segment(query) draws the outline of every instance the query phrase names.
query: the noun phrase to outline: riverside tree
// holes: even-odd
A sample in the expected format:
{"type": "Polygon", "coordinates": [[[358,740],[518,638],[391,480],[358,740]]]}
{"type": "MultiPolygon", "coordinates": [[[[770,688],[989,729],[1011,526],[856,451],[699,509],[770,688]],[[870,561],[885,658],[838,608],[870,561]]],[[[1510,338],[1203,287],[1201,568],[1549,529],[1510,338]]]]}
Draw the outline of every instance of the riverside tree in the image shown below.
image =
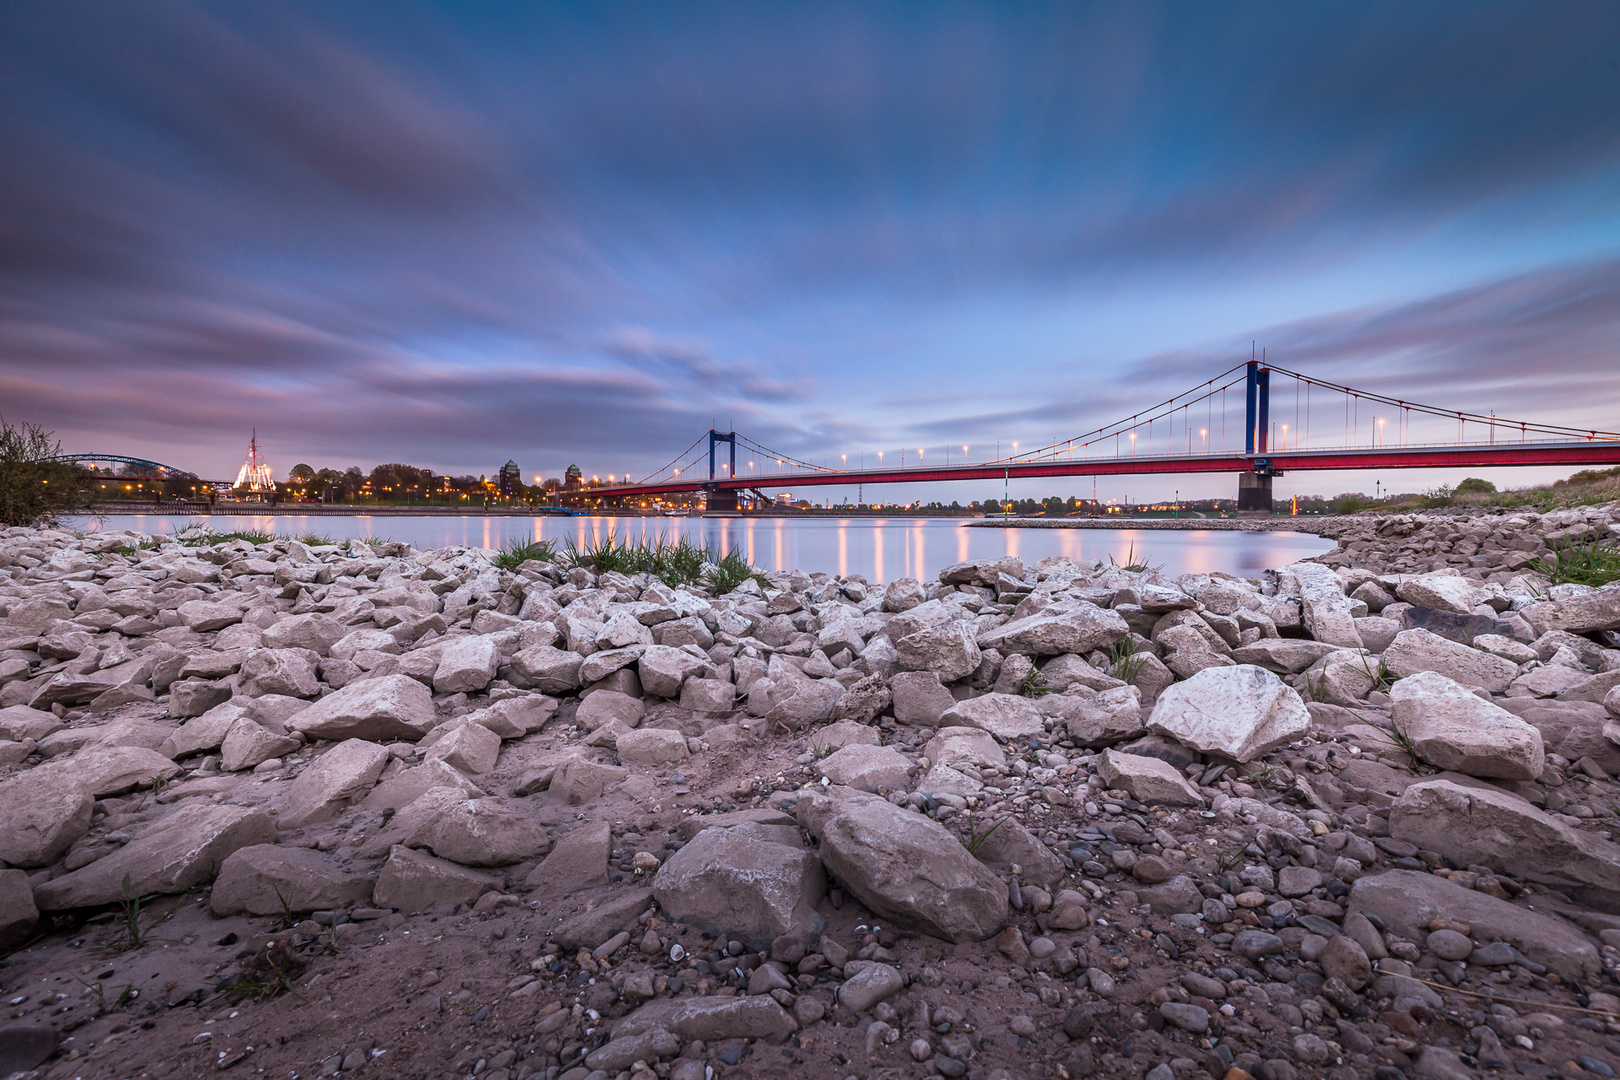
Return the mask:
{"type": "Polygon", "coordinates": [[[84,471],[71,464],[40,460],[61,454],[60,443],[52,440],[51,434],[36,424],[25,422],[13,425],[0,416],[0,524],[7,526],[27,526],[83,511],[88,503],[91,480],[84,471]]]}

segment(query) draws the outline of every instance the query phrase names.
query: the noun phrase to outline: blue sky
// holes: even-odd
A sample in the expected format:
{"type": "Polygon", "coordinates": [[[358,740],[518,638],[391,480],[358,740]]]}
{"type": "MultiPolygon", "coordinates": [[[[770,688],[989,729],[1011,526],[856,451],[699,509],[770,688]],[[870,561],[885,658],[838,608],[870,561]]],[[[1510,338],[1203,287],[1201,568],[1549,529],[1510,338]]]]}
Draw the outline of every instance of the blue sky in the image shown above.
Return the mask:
{"type": "MultiPolygon", "coordinates": [[[[147,455],[217,476],[233,475],[252,427],[277,468],[408,461],[451,472],[491,472],[510,456],[531,473],[648,471],[716,422],[790,454],[814,455],[1039,442],[1080,432],[1225,370],[1259,341],[1276,362],[1338,382],[1454,407],[1613,429],[1620,397],[1620,8],[1612,4],[852,5],[189,4],[13,3],[0,10],[0,412],[53,427],[68,448],[147,455]]],[[[1288,476],[1278,491],[1371,489],[1372,477],[1288,476]]],[[[1156,498],[1178,485],[1112,481],[1106,494],[1156,498]]],[[[1226,496],[1230,478],[1203,478],[1180,490],[1226,496]]],[[[1417,489],[1445,478],[1407,474],[1392,482],[1417,489]]]]}

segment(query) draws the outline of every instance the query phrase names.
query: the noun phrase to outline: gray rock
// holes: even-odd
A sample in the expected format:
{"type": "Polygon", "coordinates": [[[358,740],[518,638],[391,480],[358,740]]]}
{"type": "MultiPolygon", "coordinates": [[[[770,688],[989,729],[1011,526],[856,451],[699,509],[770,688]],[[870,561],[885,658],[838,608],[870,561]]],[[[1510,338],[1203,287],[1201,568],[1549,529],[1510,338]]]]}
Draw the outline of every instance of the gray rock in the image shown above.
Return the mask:
{"type": "Polygon", "coordinates": [[[680,1039],[675,1035],[659,1026],[645,1031],[615,1039],[586,1055],[585,1065],[588,1069],[613,1074],[626,1070],[637,1061],[647,1063],[674,1056],[680,1051],[680,1039]]]}
{"type": "Polygon", "coordinates": [[[736,691],[734,684],[718,679],[688,678],[681,686],[680,705],[696,714],[717,716],[731,713],[735,707],[736,691]]]}
{"type": "Polygon", "coordinates": [[[402,846],[396,846],[391,851],[375,885],[373,902],[379,906],[392,908],[405,912],[416,912],[471,904],[494,886],[494,880],[486,875],[402,846]]]}
{"type": "Polygon", "coordinates": [[[0,783],[0,843],[0,862],[12,867],[35,868],[52,864],[89,831],[95,799],[92,788],[70,776],[33,769],[0,783]]]}
{"type": "Polygon", "coordinates": [[[608,859],[611,852],[611,833],[607,822],[598,822],[577,827],[558,838],[546,859],[530,873],[525,882],[527,888],[539,890],[549,895],[560,896],[606,884],[608,859]]]}
{"type": "Polygon", "coordinates": [[[348,739],[417,741],[438,723],[431,692],[425,685],[406,675],[396,674],[352,683],[313,704],[293,717],[290,725],[310,736],[335,741],[348,739]]]}
{"type": "Polygon", "coordinates": [[[390,756],[384,747],[359,739],[349,739],[331,748],[317,758],[301,773],[288,790],[281,822],[294,827],[317,823],[333,817],[342,809],[363,797],[375,784],[390,756]]]}
{"type": "Polygon", "coordinates": [[[511,680],[515,686],[534,689],[550,694],[563,694],[578,689],[582,684],[580,674],[584,657],[577,653],[560,649],[550,645],[541,645],[519,651],[510,659],[511,680]]]}
{"type": "Polygon", "coordinates": [[[1620,846],[1568,826],[1516,796],[1483,785],[1466,787],[1440,778],[1410,785],[1395,803],[1390,812],[1390,835],[1451,858],[1457,865],[1481,864],[1522,879],[1554,887],[1592,906],[1608,911],[1620,908],[1620,846]]]}
{"type": "Polygon", "coordinates": [[[346,625],[329,615],[316,613],[289,616],[279,620],[264,631],[263,642],[268,649],[310,650],[320,656],[329,656],[334,645],[350,632],[346,625]]]}
{"type": "Polygon", "coordinates": [[[1465,685],[1482,687],[1494,693],[1500,693],[1506,690],[1517,674],[1517,666],[1508,660],[1449,640],[1427,630],[1415,629],[1402,631],[1385,651],[1383,661],[1391,672],[1402,678],[1424,672],[1435,672],[1465,685]]]}
{"type": "Polygon", "coordinates": [[[288,911],[299,913],[369,903],[373,884],[368,878],[342,872],[315,849],[269,844],[262,844],[240,848],[224,859],[210,894],[211,911],[218,917],[240,914],[277,917],[288,911]]]}
{"type": "Polygon", "coordinates": [[[637,728],[646,714],[646,707],[641,699],[615,691],[602,689],[593,691],[583,698],[575,715],[575,723],[592,732],[615,720],[629,729],[637,728]]]}
{"type": "Polygon", "coordinates": [[[300,649],[267,649],[255,649],[243,663],[240,672],[240,685],[244,694],[251,697],[273,694],[301,698],[313,698],[320,692],[315,660],[310,653],[300,649]]]}
{"type": "Polygon", "coordinates": [[[975,642],[970,625],[964,622],[953,622],[916,631],[894,642],[900,667],[906,670],[935,672],[944,682],[951,682],[967,677],[979,666],[981,655],[979,645],[975,642]]]}
{"type": "Polygon", "coordinates": [[[1412,743],[1419,758],[1435,767],[1475,776],[1517,780],[1535,780],[1546,766],[1541,732],[1505,709],[1478,697],[1461,684],[1435,672],[1421,672],[1398,680],[1390,689],[1394,724],[1412,743]]]}
{"type": "Polygon", "coordinates": [[[1233,651],[1232,658],[1237,664],[1252,664],[1281,675],[1298,673],[1304,671],[1320,660],[1342,647],[1326,642],[1289,638],[1263,638],[1233,651]]]}
{"type": "Polygon", "coordinates": [[[943,714],[939,722],[941,727],[963,726],[985,731],[999,739],[1006,741],[1041,735],[1045,730],[1045,722],[1041,713],[1030,699],[1005,693],[990,693],[956,703],[943,714]]]}
{"type": "Polygon", "coordinates": [[[1346,648],[1358,649],[1364,646],[1354,624],[1355,609],[1338,576],[1329,568],[1320,564],[1301,562],[1279,568],[1278,575],[1285,585],[1291,583],[1299,594],[1304,628],[1314,640],[1346,648]]]}
{"type": "Polygon", "coordinates": [[[1504,941],[1566,979],[1589,979],[1602,970],[1598,947],[1584,934],[1561,919],[1524,908],[1429,874],[1403,870],[1390,870],[1381,874],[1362,877],[1353,886],[1347,903],[1352,913],[1371,913],[1383,920],[1390,932],[1413,941],[1425,940],[1431,920],[1442,919],[1468,923],[1478,941],[1504,941]]]}
{"type": "Polygon", "coordinates": [[[33,933],[39,921],[39,912],[34,902],[31,886],[25,871],[17,869],[0,869],[0,952],[7,952],[26,941],[33,933]]]}
{"type": "Polygon", "coordinates": [[[956,837],[935,821],[897,807],[878,797],[853,793],[842,799],[813,793],[802,795],[796,807],[801,824],[820,841],[822,861],[831,873],[871,910],[900,924],[953,941],[981,940],[1000,930],[1007,920],[1007,893],[1004,884],[969,854],[956,837]]]}
{"type": "Polygon", "coordinates": [[[700,1040],[711,1043],[734,1039],[779,1040],[797,1030],[797,1022],[770,996],[747,997],[691,997],[656,999],[617,1021],[612,1028],[615,1039],[629,1037],[657,1028],[672,1032],[684,1041],[700,1040]]]}
{"type": "Polygon", "coordinates": [[[820,861],[798,843],[797,827],[742,824],[729,828],[705,829],[667,860],[653,880],[653,893],[667,918],[738,939],[755,948],[763,947],[784,934],[819,935],[826,922],[814,909],[826,890],[826,877],[820,861]]]}
{"type": "Polygon", "coordinates": [[[408,846],[426,848],[439,857],[461,865],[487,867],[512,865],[539,857],[550,849],[550,838],[535,817],[499,799],[471,798],[452,802],[430,818],[428,822],[413,830],[406,842],[408,846]]]}
{"type": "Polygon", "coordinates": [[[689,757],[689,752],[685,737],[678,731],[665,728],[648,728],[618,733],[615,743],[615,749],[621,761],[626,765],[649,767],[660,767],[673,764],[689,757]]]}
{"type": "Polygon", "coordinates": [[[1449,575],[1437,573],[1402,579],[1396,589],[1396,596],[1401,600],[1414,605],[1441,610],[1464,616],[1473,615],[1477,589],[1469,580],[1455,574],[1449,575]]]}
{"type": "Polygon", "coordinates": [[[846,980],[838,991],[838,1004],[857,1014],[866,1013],[878,1004],[898,994],[905,986],[905,981],[900,971],[886,964],[872,963],[846,980]]]}
{"type": "Polygon", "coordinates": [[[501,747],[501,738],[488,728],[475,722],[465,722],[454,728],[433,743],[424,756],[426,760],[440,760],[469,775],[477,775],[489,772],[495,768],[501,747]]]}
{"type": "Polygon", "coordinates": [[[295,752],[302,744],[289,736],[275,734],[254,721],[243,716],[232,724],[220,745],[222,771],[233,772],[251,769],[266,761],[295,752]]]}
{"type": "Polygon", "coordinates": [[[1353,991],[1361,991],[1372,978],[1371,961],[1360,943],[1347,933],[1330,938],[1318,961],[1326,978],[1339,978],[1353,991]]]}
{"type": "Polygon", "coordinates": [[[1117,643],[1129,634],[1129,627],[1119,613],[1082,601],[1072,609],[1058,614],[1038,614],[1014,620],[979,635],[979,648],[993,648],[1004,654],[1024,654],[1038,656],[1052,656],[1071,653],[1082,655],[1117,643]]]}
{"type": "Polygon", "coordinates": [[[889,684],[892,700],[893,713],[898,723],[928,726],[937,726],[945,712],[955,706],[956,702],[951,693],[940,683],[938,675],[930,671],[916,671],[895,673],[889,684]]]}
{"type": "Polygon", "coordinates": [[[475,634],[450,638],[445,641],[432,679],[434,692],[445,694],[482,691],[495,678],[500,662],[499,650],[495,638],[489,635],[475,634]]]}
{"type": "Polygon", "coordinates": [[[1215,753],[1244,763],[1275,747],[1303,738],[1310,730],[1310,714],[1297,693],[1274,674],[1251,664],[1207,669],[1161,693],[1149,718],[1148,728],[1206,753],[1215,753]]]}
{"type": "Polygon", "coordinates": [[[910,759],[892,748],[854,742],[836,751],[817,763],[818,770],[833,783],[868,792],[876,792],[880,786],[895,790],[902,790],[908,787],[911,773],[916,767],[910,759]]]}
{"type": "Polygon", "coordinates": [[[1247,929],[1237,932],[1231,945],[1232,952],[1248,960],[1253,961],[1265,956],[1281,954],[1287,950],[1284,942],[1276,935],[1260,930],[1247,929]]]}
{"type": "Polygon", "coordinates": [[[65,779],[77,782],[99,798],[119,794],[173,779],[183,771],[163,754],[140,746],[93,746],[69,757],[54,759],[30,771],[41,781],[65,779]]]}
{"type": "Polygon", "coordinates": [[[35,901],[42,912],[101,906],[134,896],[182,893],[213,878],[226,857],[240,848],[258,844],[274,844],[278,838],[275,824],[262,812],[244,807],[190,802],[138,834],[130,843],[86,866],[36,886],[35,901]]]}
{"type": "Polygon", "coordinates": [[[580,805],[600,796],[607,786],[619,782],[629,776],[629,770],[619,766],[607,765],[576,757],[567,761],[558,767],[549,787],[551,793],[569,805],[580,805]]]}
{"type": "Polygon", "coordinates": [[[1202,795],[1186,778],[1171,765],[1155,758],[1132,755],[1108,749],[1097,759],[1097,768],[1109,787],[1124,790],[1141,802],[1177,805],[1203,805],[1202,795]]]}
{"type": "Polygon", "coordinates": [[[654,645],[648,647],[639,659],[638,672],[643,690],[650,695],[667,698],[679,698],[684,682],[707,666],[705,660],[694,656],[682,649],[654,645]]]}

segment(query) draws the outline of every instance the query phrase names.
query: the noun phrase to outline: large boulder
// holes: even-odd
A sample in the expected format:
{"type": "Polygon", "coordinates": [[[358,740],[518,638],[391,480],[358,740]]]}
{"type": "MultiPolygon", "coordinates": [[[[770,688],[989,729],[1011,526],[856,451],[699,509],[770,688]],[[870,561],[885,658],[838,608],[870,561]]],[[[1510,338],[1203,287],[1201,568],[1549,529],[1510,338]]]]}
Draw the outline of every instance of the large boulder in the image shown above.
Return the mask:
{"type": "Polygon", "coordinates": [[[1620,911],[1620,846],[1569,826],[1514,795],[1483,785],[1466,787],[1448,780],[1436,779],[1410,785],[1390,809],[1390,835],[1443,855],[1457,865],[1481,865],[1563,891],[1583,902],[1606,911],[1620,911]]]}
{"type": "Polygon", "coordinates": [[[1315,640],[1346,648],[1359,649],[1364,646],[1355,624],[1355,609],[1353,603],[1345,593],[1342,582],[1332,569],[1321,564],[1301,562],[1288,565],[1277,572],[1285,584],[1292,584],[1299,594],[1304,628],[1315,640]]]}
{"type": "Polygon", "coordinates": [[[800,823],[819,841],[822,860],[829,873],[843,884],[872,911],[904,927],[956,942],[981,940],[1001,930],[1008,918],[1007,888],[1000,879],[979,863],[950,831],[929,818],[902,809],[879,797],[852,793],[839,797],[814,793],[802,794],[796,807],[800,823]]]}
{"type": "Polygon", "coordinates": [[[242,717],[233,723],[220,746],[222,771],[233,772],[251,769],[267,761],[296,751],[302,744],[294,738],[272,732],[250,718],[242,717]]]}
{"type": "Polygon", "coordinates": [[[1532,961],[1543,964],[1565,979],[1584,980],[1599,976],[1603,964],[1596,944],[1578,929],[1556,917],[1536,912],[1427,873],[1404,870],[1389,870],[1377,875],[1360,877],[1352,886],[1348,903],[1350,913],[1377,915],[1390,932],[1411,941],[1424,941],[1434,920],[1465,923],[1471,928],[1473,938],[1480,943],[1506,942],[1532,961]]]}
{"type": "Polygon", "coordinates": [[[308,650],[322,656],[329,655],[334,645],[349,633],[349,627],[330,615],[318,613],[306,613],[280,619],[264,631],[263,642],[268,649],[308,650]]]}
{"type": "Polygon", "coordinates": [[[359,739],[349,739],[329,749],[305,768],[288,790],[281,822],[294,827],[317,823],[333,817],[342,809],[366,795],[373,787],[391,756],[387,749],[374,743],[359,739]]]}
{"type": "Polygon", "coordinates": [[[500,736],[477,722],[464,722],[439,738],[426,752],[425,759],[443,761],[465,773],[475,775],[488,772],[496,766],[502,742],[500,736]]]}
{"type": "Polygon", "coordinates": [[[320,691],[316,663],[311,654],[301,649],[276,649],[267,648],[254,650],[241,665],[239,681],[243,694],[252,697],[274,694],[284,695],[296,698],[314,698],[320,691]]]}
{"type": "Polygon", "coordinates": [[[1411,741],[1417,757],[1433,766],[1474,776],[1514,780],[1534,780],[1546,768],[1542,734],[1533,726],[1504,709],[1473,694],[1468,688],[1436,672],[1422,672],[1398,680],[1390,689],[1395,727],[1411,741]]]}
{"type": "Polygon", "coordinates": [[[439,653],[439,660],[433,676],[433,690],[442,694],[480,691],[486,688],[495,677],[500,663],[500,655],[496,640],[492,636],[474,634],[447,639],[439,653]]]}
{"type": "Polygon", "coordinates": [[[1245,763],[1273,748],[1303,738],[1310,729],[1310,714],[1297,693],[1272,673],[1252,664],[1202,670],[1186,681],[1170,686],[1159,695],[1149,719],[1148,728],[1203,752],[1216,754],[1245,763]]]}
{"type": "Polygon", "coordinates": [[[68,757],[54,759],[32,770],[42,781],[49,777],[53,780],[66,779],[82,785],[98,798],[121,794],[135,789],[174,779],[182,770],[164,754],[139,746],[95,746],[68,757]]]}
{"type": "Polygon", "coordinates": [[[89,830],[95,798],[90,787],[70,777],[53,775],[34,768],[0,784],[0,863],[14,867],[33,868],[46,866],[54,862],[89,830]]]}
{"type": "Polygon", "coordinates": [[[1045,720],[1031,699],[1004,693],[990,693],[956,703],[941,716],[940,727],[965,726],[985,731],[1002,741],[1007,741],[1041,735],[1045,730],[1045,720]]]}
{"type": "Polygon", "coordinates": [[[169,736],[161,749],[165,755],[178,759],[198,753],[218,750],[235,722],[249,715],[248,710],[235,703],[228,702],[214,707],[202,715],[190,718],[169,736]]]}
{"type": "Polygon", "coordinates": [[[296,714],[289,724],[309,736],[336,741],[348,739],[417,741],[438,723],[430,689],[408,675],[395,674],[351,683],[296,714]]]}
{"type": "Polygon", "coordinates": [[[1294,674],[1304,671],[1341,647],[1330,643],[1294,638],[1263,638],[1233,650],[1232,659],[1239,664],[1252,664],[1281,675],[1294,674]]]}
{"type": "Polygon", "coordinates": [[[407,912],[418,912],[471,904],[495,885],[494,879],[484,874],[403,846],[395,846],[390,852],[375,886],[373,900],[374,904],[407,912]]]}
{"type": "Polygon", "coordinates": [[[26,941],[32,934],[39,921],[39,912],[35,904],[27,873],[16,869],[0,869],[0,954],[26,941]]]}
{"type": "Polygon", "coordinates": [[[1595,631],[1620,629],[1620,587],[1611,585],[1586,591],[1575,591],[1576,587],[1563,587],[1574,593],[1545,602],[1533,604],[1525,611],[1525,616],[1539,634],[1549,630],[1560,630],[1578,634],[1590,633],[1595,631]]]}
{"type": "Polygon", "coordinates": [[[505,866],[538,858],[550,848],[550,838],[535,817],[525,813],[517,806],[492,798],[475,798],[453,802],[416,830],[406,842],[409,846],[427,848],[439,857],[463,865],[483,867],[505,866]]]}
{"type": "Polygon", "coordinates": [[[1202,794],[1173,765],[1155,758],[1124,753],[1109,749],[1104,751],[1097,761],[1098,771],[1110,788],[1127,791],[1134,798],[1145,803],[1161,803],[1175,805],[1202,805],[1202,794]]]}
{"type": "Polygon", "coordinates": [[[1494,693],[1504,692],[1518,674],[1517,666],[1510,660],[1455,642],[1422,628],[1401,631],[1383,653],[1383,662],[1389,671],[1402,678],[1427,671],[1438,673],[1465,685],[1482,687],[1494,693]]]}
{"type": "Polygon", "coordinates": [[[820,860],[800,844],[797,827],[744,824],[728,828],[705,829],[667,860],[653,880],[653,893],[667,918],[735,938],[755,948],[768,946],[774,938],[791,933],[814,940],[826,923],[814,909],[826,890],[826,877],[820,860]]]}
{"type": "Polygon", "coordinates": [[[939,676],[931,671],[897,672],[890,681],[893,715],[898,723],[937,726],[944,713],[956,704],[954,696],[940,681],[939,676]]]}
{"type": "Polygon", "coordinates": [[[638,672],[642,688],[645,693],[664,698],[679,698],[683,683],[707,666],[707,660],[695,657],[684,649],[658,645],[650,645],[638,660],[638,672]]]}
{"type": "Polygon", "coordinates": [[[43,912],[100,906],[145,895],[182,893],[213,878],[223,862],[233,851],[252,845],[277,843],[277,828],[270,818],[261,811],[233,805],[190,802],[141,832],[130,843],[84,867],[36,886],[35,902],[43,912]]]}
{"type": "Polygon", "coordinates": [[[744,997],[689,997],[656,999],[617,1021],[612,1031],[616,1041],[656,1030],[667,1031],[688,1042],[700,1040],[709,1043],[735,1039],[761,1039],[778,1041],[798,1030],[798,1023],[769,995],[744,997]]]}
{"type": "Polygon", "coordinates": [[[574,721],[580,727],[593,731],[612,721],[617,721],[627,728],[635,729],[646,715],[646,707],[641,699],[614,690],[598,689],[586,695],[581,701],[575,714],[574,721]]]}
{"type": "Polygon", "coordinates": [[[1459,575],[1435,573],[1404,579],[1396,587],[1396,597],[1415,606],[1440,610],[1463,616],[1471,616],[1474,611],[1476,588],[1474,584],[1459,575]]]}
{"type": "Polygon", "coordinates": [[[279,916],[288,911],[296,913],[341,908],[370,901],[373,883],[366,877],[344,873],[314,849],[270,844],[261,844],[238,849],[223,861],[211,891],[210,906],[216,916],[247,914],[259,916],[279,916]]]}
{"type": "Polygon", "coordinates": [[[911,760],[893,748],[862,743],[852,743],[835,751],[817,763],[817,769],[832,783],[868,792],[876,792],[880,786],[898,790],[908,786],[911,773],[915,767],[911,760]]]}
{"type": "Polygon", "coordinates": [[[649,728],[622,732],[617,735],[615,742],[616,753],[624,764],[648,767],[658,767],[674,764],[690,756],[685,737],[678,731],[665,728],[649,728]]]}
{"type": "Polygon", "coordinates": [[[360,804],[366,810],[384,811],[389,810],[396,811],[412,803],[427,791],[439,788],[449,788],[461,791],[474,798],[482,796],[485,792],[452,766],[442,761],[432,760],[415,767],[407,769],[380,783],[367,794],[360,804]]]}
{"type": "Polygon", "coordinates": [[[552,849],[543,862],[530,873],[525,881],[526,887],[554,896],[566,895],[606,884],[608,861],[612,848],[611,829],[606,821],[584,824],[558,837],[552,849]]]}
{"type": "Polygon", "coordinates": [[[980,648],[974,638],[970,624],[958,621],[925,628],[902,637],[894,643],[900,667],[906,670],[935,672],[944,682],[951,682],[967,677],[978,668],[981,658],[980,648]]]}
{"type": "Polygon", "coordinates": [[[993,648],[1004,654],[1024,654],[1038,656],[1050,656],[1068,653],[1083,654],[1112,645],[1129,635],[1129,627],[1119,613],[1083,601],[1071,610],[1058,614],[1038,614],[1014,620],[980,634],[977,640],[980,648],[993,648]]]}
{"type": "Polygon", "coordinates": [[[550,694],[563,694],[579,688],[582,684],[580,675],[584,657],[578,653],[557,648],[552,645],[541,645],[519,651],[511,658],[509,680],[516,686],[538,690],[550,694]]]}

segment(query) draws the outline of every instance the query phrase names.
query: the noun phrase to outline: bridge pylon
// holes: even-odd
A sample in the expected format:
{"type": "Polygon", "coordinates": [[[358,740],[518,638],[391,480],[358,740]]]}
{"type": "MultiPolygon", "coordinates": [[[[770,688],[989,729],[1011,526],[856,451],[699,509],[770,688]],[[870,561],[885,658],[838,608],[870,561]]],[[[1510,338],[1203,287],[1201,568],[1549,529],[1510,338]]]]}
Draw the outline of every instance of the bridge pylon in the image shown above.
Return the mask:
{"type": "Polygon", "coordinates": [[[1251,469],[1239,475],[1237,508],[1239,513],[1246,513],[1270,515],[1273,510],[1272,480],[1275,473],[1265,456],[1269,451],[1269,395],[1270,369],[1252,359],[1247,365],[1245,450],[1251,461],[1251,469]]]}
{"type": "Polygon", "coordinates": [[[708,432],[709,450],[709,478],[711,482],[706,488],[706,512],[735,512],[739,509],[738,492],[734,489],[720,489],[713,483],[716,479],[715,447],[722,442],[728,444],[730,457],[727,479],[734,479],[736,475],[736,443],[737,435],[735,431],[724,433],[712,429],[708,432]]]}

